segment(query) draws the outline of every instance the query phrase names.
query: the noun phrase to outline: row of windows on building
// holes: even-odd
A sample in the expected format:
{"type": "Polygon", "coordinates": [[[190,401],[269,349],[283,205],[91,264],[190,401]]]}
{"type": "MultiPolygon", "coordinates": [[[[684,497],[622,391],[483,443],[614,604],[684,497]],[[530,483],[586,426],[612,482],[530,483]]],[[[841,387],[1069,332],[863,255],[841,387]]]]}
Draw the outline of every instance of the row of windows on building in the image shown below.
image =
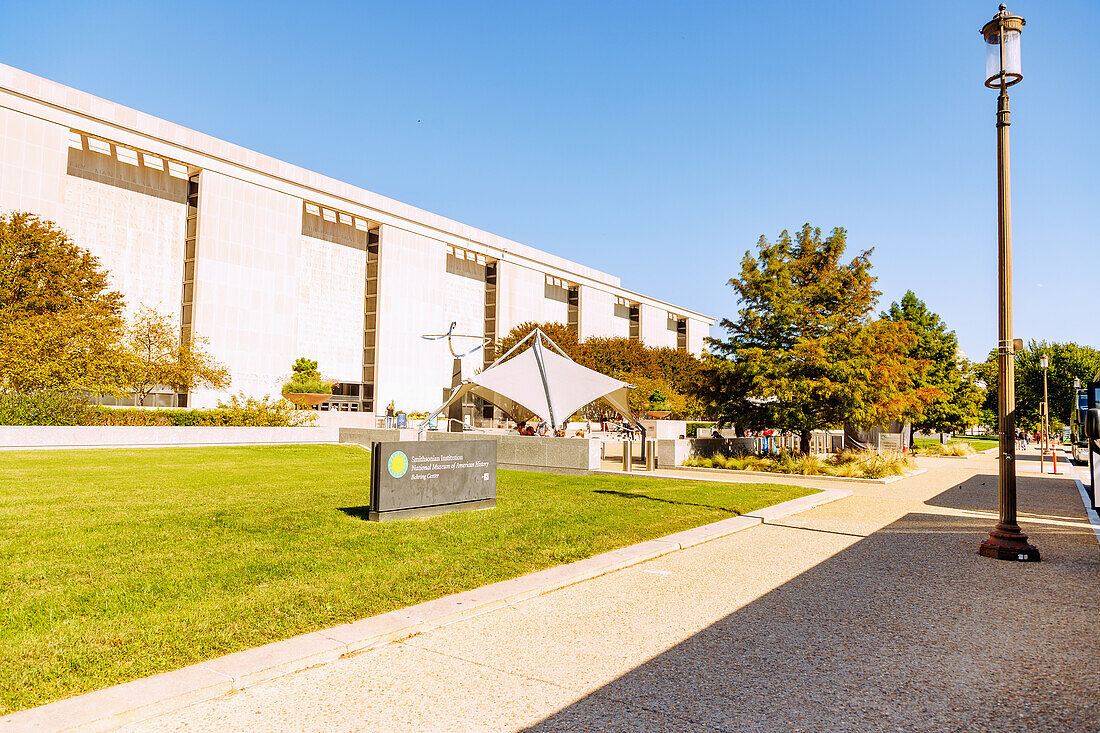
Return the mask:
{"type": "Polygon", "coordinates": [[[131,148],[70,129],[69,138],[69,147],[76,150],[87,151],[114,158],[120,162],[135,167],[143,167],[159,172],[166,172],[171,176],[182,179],[187,179],[189,175],[188,167],[182,163],[136,149],[131,148]]]}

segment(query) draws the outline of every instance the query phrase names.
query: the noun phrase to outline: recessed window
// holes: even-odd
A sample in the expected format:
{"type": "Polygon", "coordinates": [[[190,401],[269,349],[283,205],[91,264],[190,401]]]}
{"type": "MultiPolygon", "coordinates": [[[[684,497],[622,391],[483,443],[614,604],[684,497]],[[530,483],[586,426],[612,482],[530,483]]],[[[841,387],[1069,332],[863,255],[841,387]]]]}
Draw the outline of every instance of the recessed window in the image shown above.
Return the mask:
{"type": "Polygon", "coordinates": [[[182,164],[172,161],[168,161],[167,165],[169,174],[178,178],[187,179],[188,175],[187,168],[182,164]]]}
{"type": "Polygon", "coordinates": [[[351,216],[342,212],[338,212],[338,219],[339,223],[351,226],[353,224],[353,220],[351,216]]]}
{"type": "Polygon", "coordinates": [[[74,131],[70,131],[69,138],[69,147],[79,150],[83,150],[83,143],[81,133],[74,131]]]}
{"type": "Polygon", "coordinates": [[[337,220],[335,211],[328,209],[322,209],[322,215],[324,220],[335,223],[337,220]]]}
{"type": "Polygon", "coordinates": [[[164,167],[164,161],[160,158],[143,152],[142,157],[142,161],[145,166],[151,168],[158,170],[163,171],[164,167]]]}
{"type": "Polygon", "coordinates": [[[305,210],[307,214],[315,216],[321,216],[320,207],[316,204],[305,202],[305,210]]]}
{"type": "Polygon", "coordinates": [[[137,151],[117,146],[116,147],[116,153],[119,161],[130,165],[137,166],[139,163],[137,151]]]}
{"type": "Polygon", "coordinates": [[[363,219],[357,217],[353,219],[355,228],[361,231],[369,231],[369,222],[363,219]]]}
{"type": "Polygon", "coordinates": [[[88,145],[89,149],[95,152],[103,154],[110,155],[110,144],[104,141],[89,137],[88,140],[88,145]]]}

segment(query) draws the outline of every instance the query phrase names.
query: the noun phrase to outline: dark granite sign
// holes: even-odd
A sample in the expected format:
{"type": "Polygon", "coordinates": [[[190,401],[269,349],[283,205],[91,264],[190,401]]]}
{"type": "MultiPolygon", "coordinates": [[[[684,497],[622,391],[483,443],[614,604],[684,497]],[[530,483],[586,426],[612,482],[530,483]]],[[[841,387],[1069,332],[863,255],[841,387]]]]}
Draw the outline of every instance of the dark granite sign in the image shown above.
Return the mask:
{"type": "Polygon", "coordinates": [[[495,507],[496,500],[497,440],[456,440],[452,441],[400,441],[375,443],[372,450],[370,520],[382,520],[429,516],[451,511],[495,507]]]}

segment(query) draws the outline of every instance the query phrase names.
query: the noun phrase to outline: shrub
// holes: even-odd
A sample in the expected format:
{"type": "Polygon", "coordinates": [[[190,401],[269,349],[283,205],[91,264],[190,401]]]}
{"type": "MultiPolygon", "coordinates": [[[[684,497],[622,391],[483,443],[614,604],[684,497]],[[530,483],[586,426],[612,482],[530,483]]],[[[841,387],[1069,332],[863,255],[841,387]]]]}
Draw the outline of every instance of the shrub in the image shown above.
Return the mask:
{"type": "Polygon", "coordinates": [[[282,386],[281,394],[296,393],[323,394],[330,394],[334,383],[330,380],[319,377],[315,378],[300,378],[296,377],[282,386]]]}
{"type": "Polygon", "coordinates": [[[132,408],[126,409],[116,409],[101,407],[96,407],[89,412],[85,425],[108,426],[170,426],[174,424],[171,415],[175,413],[186,412],[182,410],[144,410],[132,408]]]}
{"type": "Polygon", "coordinates": [[[24,393],[18,392],[0,392],[0,425],[24,426],[29,425],[52,426],[84,425],[93,411],[81,397],[67,393],[41,391],[24,393]]]}
{"type": "Polygon", "coordinates": [[[281,387],[281,394],[295,393],[330,394],[335,381],[323,378],[317,370],[318,362],[303,357],[296,360],[292,368],[293,372],[292,378],[281,387]]]}
{"type": "Polygon", "coordinates": [[[311,425],[316,421],[316,411],[297,410],[290,404],[281,400],[272,400],[266,396],[260,399],[244,398],[234,395],[229,402],[218,402],[218,410],[225,413],[230,425],[274,427],[293,427],[311,425]]]}
{"type": "Polygon", "coordinates": [[[222,426],[292,427],[310,425],[315,422],[317,412],[296,410],[287,402],[266,397],[259,400],[234,396],[227,402],[219,402],[216,409],[119,409],[88,405],[81,397],[67,393],[39,392],[30,393],[0,392],[0,425],[79,426],[222,426]]]}
{"type": "Polygon", "coordinates": [[[219,402],[216,409],[178,409],[156,410],[95,408],[88,411],[85,422],[79,424],[110,426],[191,426],[214,427],[291,427],[311,425],[316,417],[316,412],[295,410],[289,403],[265,397],[259,400],[234,396],[227,402],[219,402]]]}
{"type": "Polygon", "coordinates": [[[714,423],[700,422],[688,422],[686,426],[686,438],[693,438],[700,437],[697,432],[701,429],[705,430],[703,437],[710,437],[711,428],[713,427],[714,423]]]}

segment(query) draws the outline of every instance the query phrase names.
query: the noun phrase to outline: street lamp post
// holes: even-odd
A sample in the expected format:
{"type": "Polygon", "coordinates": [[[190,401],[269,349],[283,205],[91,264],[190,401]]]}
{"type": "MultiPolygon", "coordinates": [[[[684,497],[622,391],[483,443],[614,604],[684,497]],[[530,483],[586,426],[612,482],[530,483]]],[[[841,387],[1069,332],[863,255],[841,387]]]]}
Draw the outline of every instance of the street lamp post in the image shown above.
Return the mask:
{"type": "Polygon", "coordinates": [[[1014,394],[1014,343],[1012,335],[1011,216],[1009,146],[1009,99],[1006,88],[1022,80],[1020,57],[1020,35],[1025,22],[1022,17],[1010,15],[1003,3],[995,17],[980,30],[987,45],[986,77],[985,86],[999,89],[996,121],[997,141],[999,219],[999,330],[998,351],[999,373],[998,401],[999,443],[999,522],[980,546],[979,553],[984,556],[1005,560],[1036,561],[1040,559],[1038,548],[1029,544],[1016,519],[1015,403],[1014,394]]]}
{"type": "Polygon", "coordinates": [[[1048,355],[1044,352],[1040,358],[1040,365],[1043,371],[1043,382],[1044,390],[1043,395],[1042,418],[1041,469],[1041,473],[1045,472],[1045,459],[1046,451],[1051,448],[1049,436],[1049,410],[1048,391],[1047,372],[1049,365],[1048,355]]]}
{"type": "Polygon", "coordinates": [[[1051,362],[1045,353],[1038,360],[1038,365],[1042,366],[1043,372],[1043,454],[1038,461],[1038,471],[1044,473],[1043,462],[1046,457],[1046,450],[1051,451],[1051,460],[1054,460],[1054,449],[1051,445],[1051,402],[1047,396],[1046,389],[1046,371],[1051,362]]]}
{"type": "Polygon", "coordinates": [[[1079,425],[1079,421],[1072,418],[1079,415],[1079,400],[1078,393],[1081,387],[1081,383],[1080,379],[1075,377],[1073,383],[1073,389],[1071,407],[1071,454],[1073,463],[1078,460],[1078,448],[1077,443],[1079,439],[1078,433],[1083,429],[1083,425],[1079,425]]]}

